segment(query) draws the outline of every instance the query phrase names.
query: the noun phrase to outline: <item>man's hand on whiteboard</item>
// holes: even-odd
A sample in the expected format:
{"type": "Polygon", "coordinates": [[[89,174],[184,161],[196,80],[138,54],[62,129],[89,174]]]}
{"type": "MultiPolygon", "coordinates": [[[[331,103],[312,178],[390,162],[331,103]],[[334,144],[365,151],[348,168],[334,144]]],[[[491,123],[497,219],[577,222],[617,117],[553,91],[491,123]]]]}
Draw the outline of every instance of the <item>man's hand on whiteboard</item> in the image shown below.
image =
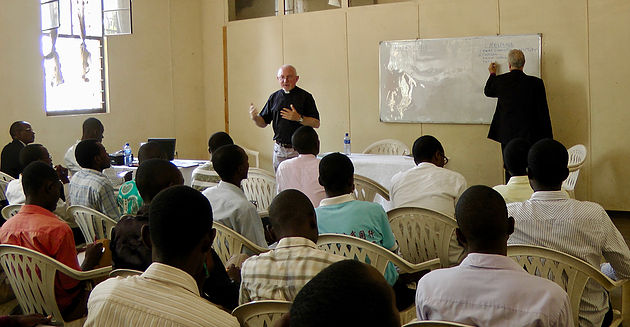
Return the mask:
{"type": "Polygon", "coordinates": [[[490,74],[496,74],[498,65],[496,64],[498,63],[493,62],[491,63],[490,64],[488,68],[490,74]]]}

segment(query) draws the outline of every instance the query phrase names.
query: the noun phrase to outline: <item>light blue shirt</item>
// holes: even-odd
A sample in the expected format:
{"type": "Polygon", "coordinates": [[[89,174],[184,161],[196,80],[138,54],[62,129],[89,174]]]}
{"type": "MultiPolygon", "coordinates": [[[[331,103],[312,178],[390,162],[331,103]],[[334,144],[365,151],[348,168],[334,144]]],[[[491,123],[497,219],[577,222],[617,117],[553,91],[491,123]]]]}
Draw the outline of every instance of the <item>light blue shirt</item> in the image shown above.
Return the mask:
{"type": "MultiPolygon", "coordinates": [[[[390,226],[387,215],[381,205],[376,203],[355,200],[353,194],[347,194],[339,196],[323,199],[316,211],[319,233],[335,233],[348,235],[358,237],[379,245],[390,250],[396,250],[397,246],[396,241],[390,226]]],[[[394,265],[390,262],[385,273],[385,278],[390,285],[394,285],[399,275],[394,265]]]]}
{"type": "Polygon", "coordinates": [[[84,168],[73,175],[70,181],[70,189],[69,200],[72,205],[81,205],[96,210],[117,221],[120,219],[120,214],[116,199],[116,195],[110,180],[102,173],[95,170],[84,168]]]}

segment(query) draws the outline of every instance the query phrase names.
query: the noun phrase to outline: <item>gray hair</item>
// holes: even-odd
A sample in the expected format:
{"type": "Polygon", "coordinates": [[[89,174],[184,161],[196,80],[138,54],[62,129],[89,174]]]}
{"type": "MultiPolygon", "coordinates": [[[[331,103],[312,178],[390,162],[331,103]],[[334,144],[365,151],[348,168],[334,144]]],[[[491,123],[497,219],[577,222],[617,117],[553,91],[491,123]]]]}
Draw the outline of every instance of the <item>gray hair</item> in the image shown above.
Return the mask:
{"type": "Polygon", "coordinates": [[[525,63],[525,59],[524,55],[522,51],[518,49],[513,49],[509,51],[508,56],[508,61],[509,65],[513,68],[521,69],[523,68],[525,63]]]}
{"type": "Polygon", "coordinates": [[[292,69],[295,74],[295,76],[298,76],[297,71],[295,67],[289,64],[284,64],[286,65],[282,65],[278,70],[277,76],[278,75],[279,76],[281,75],[281,71],[287,68],[292,69]]]}

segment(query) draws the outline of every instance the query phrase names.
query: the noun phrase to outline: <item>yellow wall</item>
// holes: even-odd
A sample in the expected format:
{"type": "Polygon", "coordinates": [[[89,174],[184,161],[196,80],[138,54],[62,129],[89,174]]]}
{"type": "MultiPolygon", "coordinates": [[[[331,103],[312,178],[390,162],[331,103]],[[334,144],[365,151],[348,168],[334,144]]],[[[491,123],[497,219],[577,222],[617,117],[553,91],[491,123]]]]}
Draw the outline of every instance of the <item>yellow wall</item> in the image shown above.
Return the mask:
{"type": "MultiPolygon", "coordinates": [[[[109,113],[96,115],[105,125],[104,145],[111,152],[122,148],[123,143],[129,141],[135,154],[140,142],[146,141],[147,137],[176,137],[179,156],[183,158],[207,158],[203,72],[202,20],[201,0],[133,0],[134,35],[108,38],[107,46],[109,75],[109,113]]],[[[43,107],[43,75],[39,39],[39,1],[3,0],[0,12],[0,59],[2,63],[0,85],[0,108],[2,116],[0,143],[9,143],[8,127],[14,120],[26,120],[31,122],[36,133],[36,142],[44,144],[52,154],[55,163],[60,163],[67,148],[81,136],[81,125],[86,116],[46,117],[43,107]]]]}
{"type": "Polygon", "coordinates": [[[500,145],[486,139],[488,125],[410,124],[389,124],[378,122],[378,42],[382,40],[451,37],[478,35],[543,33],[542,73],[546,86],[555,137],[568,147],[578,143],[585,144],[589,150],[588,160],[581,172],[576,191],[578,199],[592,199],[613,210],[630,210],[630,204],[626,204],[630,187],[630,173],[622,168],[629,155],[624,148],[630,141],[626,141],[622,129],[627,115],[618,113],[628,106],[628,101],[620,97],[629,87],[627,68],[622,64],[630,28],[629,5],[621,0],[610,0],[601,2],[566,0],[552,1],[536,0],[528,2],[508,0],[418,0],[233,22],[228,23],[228,59],[230,122],[232,134],[241,139],[247,139],[247,146],[263,152],[263,167],[270,168],[271,128],[257,129],[245,114],[250,101],[262,107],[271,92],[279,87],[274,78],[276,68],[283,63],[295,64],[301,77],[299,84],[314,95],[322,117],[322,126],[318,131],[322,140],[322,151],[341,151],[342,133],[350,129],[354,151],[360,151],[374,141],[385,138],[397,138],[410,145],[421,134],[432,134],[442,141],[451,160],[448,167],[464,174],[470,184],[494,185],[502,181],[500,145]]]}

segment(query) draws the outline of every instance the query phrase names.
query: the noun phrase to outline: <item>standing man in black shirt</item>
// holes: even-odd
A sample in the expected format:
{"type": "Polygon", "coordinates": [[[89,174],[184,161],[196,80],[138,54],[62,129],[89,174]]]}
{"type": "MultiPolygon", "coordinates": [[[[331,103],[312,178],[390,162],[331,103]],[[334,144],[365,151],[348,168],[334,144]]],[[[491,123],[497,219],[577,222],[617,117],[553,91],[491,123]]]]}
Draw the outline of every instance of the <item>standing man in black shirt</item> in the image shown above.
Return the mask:
{"type": "Polygon", "coordinates": [[[264,128],[271,122],[274,132],[274,151],[273,160],[274,172],[282,161],[298,156],[298,152],[293,147],[291,143],[291,138],[294,132],[302,125],[310,126],[316,128],[320,127],[319,115],[312,95],[306,91],[296,86],[299,77],[295,68],[290,65],[284,65],[278,69],[277,78],[280,84],[281,89],[275,92],[270,96],[260,114],[252,103],[250,106],[250,112],[251,118],[257,126],[264,128]]]}

